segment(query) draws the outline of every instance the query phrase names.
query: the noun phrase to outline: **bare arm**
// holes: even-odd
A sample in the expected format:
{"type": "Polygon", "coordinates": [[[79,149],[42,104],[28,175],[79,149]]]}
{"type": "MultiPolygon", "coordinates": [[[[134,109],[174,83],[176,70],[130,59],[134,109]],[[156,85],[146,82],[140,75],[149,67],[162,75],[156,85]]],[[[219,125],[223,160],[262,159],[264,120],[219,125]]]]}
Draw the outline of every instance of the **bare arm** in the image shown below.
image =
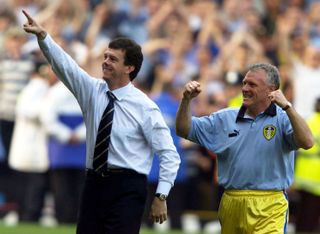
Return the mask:
{"type": "Polygon", "coordinates": [[[96,7],[94,11],[93,18],[88,29],[88,32],[86,33],[85,42],[88,47],[91,48],[93,47],[96,39],[103,25],[103,22],[108,13],[109,9],[109,7],[107,4],[101,3],[96,7]]]}
{"type": "Polygon", "coordinates": [[[286,111],[292,125],[294,133],[294,139],[298,146],[304,149],[309,149],[314,145],[314,141],[313,136],[310,129],[304,119],[298,114],[294,108],[290,107],[286,111]]]}
{"type": "Polygon", "coordinates": [[[44,23],[52,17],[55,17],[55,15],[62,2],[62,0],[57,0],[55,1],[49,1],[49,4],[35,16],[34,17],[36,20],[40,25],[44,23]]]}
{"type": "Polygon", "coordinates": [[[190,130],[191,124],[191,119],[192,115],[190,105],[191,100],[198,95],[201,91],[200,84],[196,81],[190,81],[185,85],[185,89],[183,93],[183,97],[178,110],[176,118],[176,129],[177,135],[185,138],[187,137],[190,130]]]}
{"type": "MultiPolygon", "coordinates": [[[[314,144],[314,141],[312,133],[306,122],[296,111],[293,107],[286,108],[286,112],[288,116],[292,126],[294,134],[294,139],[296,143],[299,148],[307,149],[311,148],[314,144]]],[[[276,90],[272,92],[271,92],[269,96],[270,100],[276,104],[283,108],[288,104],[288,102],[281,90],[276,90]]]]}
{"type": "Polygon", "coordinates": [[[174,6],[172,2],[170,1],[164,1],[162,5],[156,13],[150,17],[147,24],[147,28],[150,34],[154,36],[157,36],[160,27],[163,23],[169,16],[174,10],[174,6]]]}

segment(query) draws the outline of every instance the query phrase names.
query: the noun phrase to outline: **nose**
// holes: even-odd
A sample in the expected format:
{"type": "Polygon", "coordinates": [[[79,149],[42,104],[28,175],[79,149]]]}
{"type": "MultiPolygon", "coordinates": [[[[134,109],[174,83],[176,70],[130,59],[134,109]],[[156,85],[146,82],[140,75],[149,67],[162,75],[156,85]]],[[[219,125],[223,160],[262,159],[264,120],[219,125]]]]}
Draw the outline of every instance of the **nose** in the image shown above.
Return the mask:
{"type": "Polygon", "coordinates": [[[106,64],[109,64],[110,60],[107,56],[106,59],[105,57],[103,62],[106,64]]]}
{"type": "Polygon", "coordinates": [[[248,85],[244,84],[242,86],[242,91],[247,91],[248,89],[248,85]]]}
{"type": "Polygon", "coordinates": [[[106,55],[104,57],[104,63],[108,65],[109,64],[111,63],[111,59],[110,56],[106,55]]]}

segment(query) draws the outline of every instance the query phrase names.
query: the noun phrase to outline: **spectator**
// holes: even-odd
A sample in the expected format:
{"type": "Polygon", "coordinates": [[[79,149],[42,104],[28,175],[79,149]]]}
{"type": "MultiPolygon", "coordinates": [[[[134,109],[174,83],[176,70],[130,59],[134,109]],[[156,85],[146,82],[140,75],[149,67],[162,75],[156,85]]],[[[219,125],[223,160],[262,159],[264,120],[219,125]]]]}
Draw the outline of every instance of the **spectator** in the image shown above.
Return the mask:
{"type": "Polygon", "coordinates": [[[27,39],[25,33],[18,27],[10,27],[5,33],[4,47],[5,51],[0,56],[0,128],[1,132],[0,132],[5,152],[6,152],[4,161],[1,163],[0,178],[0,191],[4,191],[7,201],[10,202],[17,203],[19,199],[19,194],[18,189],[13,182],[15,179],[15,173],[8,168],[8,158],[11,142],[15,121],[15,111],[18,95],[28,82],[34,69],[34,64],[31,56],[22,52],[22,47],[27,39]]]}
{"type": "Polygon", "coordinates": [[[299,150],[298,153],[296,163],[295,182],[294,187],[299,193],[299,204],[297,212],[296,231],[298,232],[319,233],[320,231],[320,173],[319,175],[320,169],[320,98],[317,98],[315,105],[315,111],[308,121],[308,124],[314,136],[315,140],[315,145],[311,149],[307,150],[299,150]]]}
{"type": "Polygon", "coordinates": [[[40,116],[41,106],[46,104],[44,101],[50,86],[55,82],[56,78],[50,78],[47,71],[51,68],[43,62],[38,61],[36,69],[30,81],[22,91],[19,96],[17,103],[15,124],[9,159],[9,164],[12,169],[15,170],[18,178],[15,185],[20,188],[22,197],[18,208],[20,220],[30,222],[37,222],[41,216],[44,203],[45,196],[49,189],[47,171],[48,173],[49,163],[47,152],[47,148],[46,137],[44,129],[40,122],[40,116]]]}
{"type": "Polygon", "coordinates": [[[51,188],[55,204],[55,215],[59,223],[76,223],[77,218],[77,214],[84,178],[86,144],[85,143],[86,137],[84,124],[81,110],[76,100],[70,91],[64,86],[62,82],[57,82],[50,90],[47,96],[45,105],[41,111],[41,120],[46,132],[48,140],[48,150],[50,165],[49,175],[51,188]]]}

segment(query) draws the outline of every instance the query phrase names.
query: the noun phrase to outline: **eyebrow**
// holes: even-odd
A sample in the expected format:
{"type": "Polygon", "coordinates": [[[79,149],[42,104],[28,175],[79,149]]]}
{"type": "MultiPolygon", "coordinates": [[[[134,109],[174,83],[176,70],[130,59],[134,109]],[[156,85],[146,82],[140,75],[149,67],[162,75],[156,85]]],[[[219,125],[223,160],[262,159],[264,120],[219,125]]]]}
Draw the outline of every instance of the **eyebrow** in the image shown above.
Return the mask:
{"type": "Polygon", "coordinates": [[[109,53],[104,53],[104,56],[105,58],[108,57],[114,60],[119,61],[120,59],[114,55],[109,53]]]}

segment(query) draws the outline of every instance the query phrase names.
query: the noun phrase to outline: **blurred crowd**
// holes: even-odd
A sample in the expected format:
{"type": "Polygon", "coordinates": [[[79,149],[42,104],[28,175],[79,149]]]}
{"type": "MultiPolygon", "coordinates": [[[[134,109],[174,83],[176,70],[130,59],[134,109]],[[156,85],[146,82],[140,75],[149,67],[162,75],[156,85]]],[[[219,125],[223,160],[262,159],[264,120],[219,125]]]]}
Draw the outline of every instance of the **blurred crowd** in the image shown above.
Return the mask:
{"type": "MultiPolygon", "coordinates": [[[[0,171],[0,210],[2,218],[12,209],[18,213],[19,220],[27,222],[37,222],[42,215],[48,194],[52,195],[54,215],[58,223],[74,223],[76,219],[77,205],[84,175],[85,159],[85,128],[79,107],[70,92],[58,81],[39,50],[36,39],[22,31],[23,17],[21,10],[26,9],[76,61],[85,71],[98,78],[102,75],[101,63],[105,49],[111,39],[121,36],[129,37],[137,41],[143,47],[144,59],[143,67],[134,83],[152,98],[159,106],[170,129],[182,161],[175,186],[169,197],[168,206],[170,219],[168,228],[181,229],[187,228],[192,214],[200,220],[200,229],[205,221],[214,220],[222,190],[217,184],[216,154],[175,136],[175,116],[185,83],[191,80],[200,81],[203,90],[192,105],[193,115],[207,115],[222,108],[241,106],[241,84],[248,64],[265,62],[275,64],[279,69],[282,81],[281,89],[299,113],[310,122],[317,144],[309,151],[297,153],[297,179],[289,192],[290,208],[290,222],[300,231],[319,232],[320,200],[320,104],[320,1],[312,0],[112,0],[0,0],[0,171]]],[[[156,187],[158,172],[155,165],[149,175],[149,188],[151,196],[156,187]]],[[[152,225],[145,216],[144,225],[152,225]]],[[[155,156],[154,165],[158,163],[155,156]]]]}

